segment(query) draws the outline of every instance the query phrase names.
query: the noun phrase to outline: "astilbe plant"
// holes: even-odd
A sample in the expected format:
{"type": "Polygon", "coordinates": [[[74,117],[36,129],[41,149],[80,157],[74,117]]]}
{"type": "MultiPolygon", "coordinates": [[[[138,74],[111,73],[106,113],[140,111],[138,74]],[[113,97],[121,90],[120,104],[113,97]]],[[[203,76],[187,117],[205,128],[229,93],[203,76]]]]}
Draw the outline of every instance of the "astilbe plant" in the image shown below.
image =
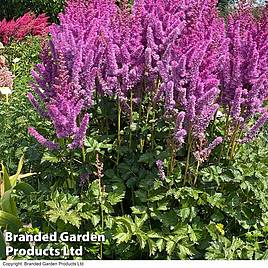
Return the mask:
{"type": "MultiPolygon", "coordinates": [[[[121,135],[121,110],[129,116],[130,128],[132,121],[133,103],[140,103],[139,120],[143,121],[141,109],[144,100],[164,115],[163,120],[172,128],[167,141],[170,153],[167,177],[180,164],[176,161],[179,149],[185,153],[185,184],[191,176],[189,174],[190,165],[195,164],[197,176],[199,166],[208,159],[215,148],[224,141],[222,147],[227,145],[227,156],[235,151],[238,141],[242,143],[253,138],[267,119],[268,115],[262,104],[267,96],[267,13],[265,9],[260,20],[253,17],[249,10],[243,10],[228,17],[226,26],[223,18],[218,15],[216,7],[217,0],[200,1],[188,0],[165,1],[161,0],[137,0],[131,9],[125,1],[120,9],[112,0],[91,1],[73,0],[68,3],[64,13],[59,16],[60,25],[51,25],[51,41],[43,50],[42,61],[32,73],[34,80],[32,87],[39,100],[29,93],[29,99],[42,116],[50,119],[53,123],[58,140],[67,139],[70,150],[82,146],[89,120],[89,109],[94,107],[97,99],[105,97],[118,101],[117,166],[119,162],[120,143],[126,141],[121,135]],[[217,122],[217,114],[220,110],[227,119],[226,132],[224,138],[217,134],[225,131],[217,131],[211,126],[217,122]],[[258,113],[260,116],[255,125],[247,129],[258,113]],[[239,135],[243,130],[244,136],[239,135]]],[[[49,142],[31,127],[29,131],[41,144],[52,149],[59,148],[59,142],[49,142]]],[[[161,178],[165,178],[164,164],[160,158],[157,164],[161,178]]],[[[128,146],[131,150],[131,130],[128,146]]],[[[195,185],[197,177],[192,181],[195,185]]]]}
{"type": "MultiPolygon", "coordinates": [[[[56,131],[57,139],[64,139],[73,138],[72,142],[68,144],[69,149],[73,149],[82,146],[89,120],[89,114],[84,114],[83,118],[81,113],[84,106],[85,100],[84,100],[75,94],[77,85],[72,80],[68,71],[68,67],[63,52],[54,50],[55,48],[51,42],[49,47],[53,50],[53,54],[49,54],[49,50],[48,48],[44,50],[42,55],[43,63],[36,66],[36,70],[31,72],[35,81],[32,86],[39,98],[43,103],[45,107],[43,108],[32,94],[33,93],[28,93],[28,97],[30,101],[43,117],[49,118],[52,122],[56,131]]],[[[48,141],[32,128],[30,128],[29,133],[45,146],[51,149],[55,149],[59,148],[59,144],[48,141]]]]}
{"type": "MultiPolygon", "coordinates": [[[[171,171],[173,168],[175,155],[177,150],[180,149],[187,139],[188,153],[186,167],[186,174],[187,172],[192,150],[198,162],[202,162],[207,159],[213,148],[221,142],[221,138],[216,138],[209,146],[207,138],[207,129],[219,107],[217,100],[220,92],[218,75],[219,63],[224,56],[227,49],[227,44],[225,39],[224,22],[217,14],[216,5],[216,1],[143,1],[142,9],[144,14],[143,21],[143,26],[145,29],[145,41],[146,45],[145,56],[145,70],[149,80],[156,84],[153,101],[156,103],[160,100],[164,101],[165,116],[171,121],[175,122],[174,141],[172,150],[171,171]]],[[[140,1],[137,1],[137,10],[141,6],[140,1]]]]}
{"type": "Polygon", "coordinates": [[[233,158],[236,148],[238,143],[244,143],[252,140],[256,135],[260,128],[267,120],[267,110],[263,104],[268,95],[267,84],[268,86],[268,72],[267,62],[268,58],[267,41],[268,34],[267,13],[267,8],[264,9],[260,18],[254,18],[251,8],[242,8],[237,11],[229,15],[227,21],[227,36],[229,43],[228,53],[220,73],[221,77],[221,101],[228,115],[226,138],[230,140],[230,145],[227,151],[227,157],[233,158]],[[252,120],[258,116],[259,118],[256,123],[252,125],[252,120]]]}
{"type": "MultiPolygon", "coordinates": [[[[98,1],[87,2],[83,1],[70,1],[65,13],[60,15],[61,25],[51,25],[51,29],[52,40],[49,46],[43,50],[42,59],[42,64],[37,65],[35,70],[32,73],[34,80],[32,84],[33,89],[43,103],[45,107],[41,108],[38,102],[33,95],[29,92],[29,98],[34,107],[38,110],[41,115],[49,118],[53,123],[58,139],[73,138],[73,141],[67,146],[71,149],[81,147],[85,136],[89,118],[88,114],[83,115],[86,107],[87,109],[92,105],[96,79],[99,75],[101,62],[105,51],[105,46],[102,41],[103,38],[101,25],[105,26],[107,19],[109,22],[109,16],[114,13],[113,8],[110,1],[103,0],[102,2],[98,1]],[[80,127],[76,126],[80,120],[80,127]]],[[[36,138],[38,137],[30,128],[29,132],[36,138]]],[[[37,141],[46,146],[51,143],[37,141]]],[[[58,147],[53,144],[51,149],[58,147]]]]}
{"type": "Polygon", "coordinates": [[[11,40],[14,40],[19,41],[23,39],[28,35],[39,36],[46,35],[48,32],[48,18],[45,14],[41,14],[37,16],[30,12],[26,13],[21,17],[15,20],[15,19],[8,21],[4,18],[0,23],[0,38],[4,44],[8,44],[11,40]]]}

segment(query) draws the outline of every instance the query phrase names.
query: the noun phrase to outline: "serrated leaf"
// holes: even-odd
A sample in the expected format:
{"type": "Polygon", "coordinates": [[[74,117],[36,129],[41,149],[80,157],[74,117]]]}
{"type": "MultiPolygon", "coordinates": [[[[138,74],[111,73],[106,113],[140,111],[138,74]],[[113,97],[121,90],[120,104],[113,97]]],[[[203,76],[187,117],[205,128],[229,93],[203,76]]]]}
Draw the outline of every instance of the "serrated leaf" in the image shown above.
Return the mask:
{"type": "Polygon", "coordinates": [[[180,209],[180,210],[179,214],[182,219],[182,221],[184,221],[190,216],[191,210],[189,207],[187,207],[180,209]]]}
{"type": "Polygon", "coordinates": [[[160,238],[162,239],[158,239],[156,242],[157,247],[160,253],[161,252],[163,251],[165,247],[165,243],[164,239],[160,238]]]}
{"type": "Polygon", "coordinates": [[[123,186],[124,185],[118,184],[116,184],[112,186],[112,190],[113,190],[112,192],[108,193],[108,199],[107,197],[108,202],[112,205],[116,205],[118,203],[122,201],[125,196],[125,190],[123,186]]]}
{"type": "Polygon", "coordinates": [[[196,242],[197,240],[197,239],[196,235],[194,231],[190,225],[188,225],[188,231],[190,239],[192,242],[196,242]]]}
{"type": "Polygon", "coordinates": [[[131,209],[133,214],[142,214],[146,213],[147,208],[144,206],[132,206],[131,209]]]}
{"type": "Polygon", "coordinates": [[[90,186],[90,189],[95,197],[99,197],[100,193],[99,184],[97,180],[96,180],[92,182],[90,186]]]}
{"type": "Polygon", "coordinates": [[[154,255],[157,249],[156,243],[151,239],[148,239],[147,244],[148,242],[149,250],[149,254],[150,256],[154,255]]]}
{"type": "Polygon", "coordinates": [[[116,221],[119,224],[123,224],[126,229],[127,227],[128,232],[131,233],[135,232],[136,227],[131,217],[127,216],[121,216],[123,217],[118,217],[116,221]]]}
{"type": "Polygon", "coordinates": [[[81,223],[81,219],[76,212],[70,211],[72,212],[69,212],[65,220],[66,224],[68,222],[78,228],[80,227],[81,223]]]}
{"type": "Polygon", "coordinates": [[[121,233],[117,234],[114,238],[117,240],[117,244],[120,244],[124,242],[127,242],[131,239],[132,235],[133,234],[127,233],[121,233]]]}
{"type": "Polygon", "coordinates": [[[186,259],[188,255],[191,256],[192,254],[191,250],[187,247],[183,245],[179,244],[178,246],[179,250],[179,255],[181,259],[186,259]]]}
{"type": "Polygon", "coordinates": [[[140,219],[138,216],[135,216],[135,223],[138,228],[141,228],[148,218],[148,215],[146,214],[142,215],[140,219]]]}
{"type": "Polygon", "coordinates": [[[224,219],[224,215],[218,210],[211,215],[211,220],[216,222],[220,222],[224,219]]]}
{"type": "Polygon", "coordinates": [[[216,223],[216,228],[223,237],[225,233],[224,229],[224,225],[219,223],[217,225],[216,223]]]}
{"type": "Polygon", "coordinates": [[[148,198],[148,202],[149,201],[153,202],[161,200],[164,198],[165,198],[165,194],[157,194],[155,195],[151,196],[148,198]]]}
{"type": "Polygon", "coordinates": [[[100,216],[98,215],[93,214],[91,218],[90,219],[93,225],[93,226],[97,226],[100,221],[100,216]]]}
{"type": "Polygon", "coordinates": [[[136,235],[141,248],[142,249],[144,249],[146,245],[147,240],[148,238],[144,232],[140,231],[135,233],[137,234],[136,235]]]}
{"type": "Polygon", "coordinates": [[[176,243],[174,241],[170,240],[168,242],[167,240],[166,247],[166,251],[168,255],[171,255],[173,252],[176,246],[176,243]]]}

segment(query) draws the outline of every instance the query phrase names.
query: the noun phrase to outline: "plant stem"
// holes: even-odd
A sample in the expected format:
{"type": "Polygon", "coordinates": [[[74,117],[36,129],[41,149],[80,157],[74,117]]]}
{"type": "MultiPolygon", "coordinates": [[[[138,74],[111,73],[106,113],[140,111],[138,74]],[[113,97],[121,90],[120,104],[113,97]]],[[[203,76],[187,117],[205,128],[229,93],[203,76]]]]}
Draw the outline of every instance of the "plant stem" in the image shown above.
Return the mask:
{"type": "MultiPolygon", "coordinates": [[[[154,148],[154,144],[156,144],[154,140],[155,136],[155,118],[156,114],[155,103],[153,99],[153,93],[151,96],[151,101],[153,104],[152,110],[153,112],[152,122],[151,133],[151,144],[153,150],[154,148]]],[[[155,85],[154,91],[153,89],[154,94],[157,94],[157,92],[159,88],[160,81],[159,74],[156,80],[155,85]]]]}
{"type": "Polygon", "coordinates": [[[131,149],[132,145],[132,131],[131,127],[132,129],[133,117],[133,93],[131,89],[130,104],[130,127],[129,132],[130,130],[129,139],[129,150],[131,149]]]}
{"type": "Polygon", "coordinates": [[[83,145],[81,150],[82,152],[82,160],[84,164],[86,161],[86,154],[84,145],[83,145]]]}
{"type": "Polygon", "coordinates": [[[121,132],[120,134],[121,130],[121,106],[119,98],[118,99],[118,122],[117,137],[118,148],[117,149],[117,159],[116,164],[117,162],[117,168],[119,164],[120,153],[121,137],[121,132]]]}
{"type": "Polygon", "coordinates": [[[198,161],[195,173],[195,177],[193,185],[195,185],[197,181],[200,164],[200,161],[198,161]]]}
{"type": "Polygon", "coordinates": [[[224,140],[221,146],[221,150],[218,158],[218,162],[220,162],[220,160],[221,160],[225,145],[227,139],[229,134],[229,123],[230,113],[229,111],[226,119],[226,121],[224,131],[224,140]]]}
{"type": "Polygon", "coordinates": [[[143,95],[143,91],[145,91],[146,85],[145,78],[143,81],[143,85],[142,85],[140,97],[139,110],[139,120],[141,120],[142,112],[142,107],[143,95]]]}
{"type": "MultiPolygon", "coordinates": [[[[150,113],[152,109],[152,107],[150,103],[149,104],[147,110],[145,122],[145,125],[148,125],[150,113]]],[[[142,138],[141,141],[141,154],[143,151],[144,146],[146,139],[146,138],[142,138]]]]}
{"type": "MultiPolygon", "coordinates": [[[[100,204],[101,220],[101,230],[103,234],[104,226],[104,218],[103,205],[102,207],[103,203],[103,189],[102,185],[101,178],[99,178],[99,185],[100,201],[99,199],[100,204]]],[[[101,240],[100,245],[100,258],[103,259],[103,245],[101,240]]]]}
{"type": "Polygon", "coordinates": [[[228,158],[229,157],[229,153],[230,153],[230,158],[228,159],[232,160],[233,158],[233,154],[235,146],[237,133],[239,129],[239,125],[240,127],[239,123],[238,123],[235,128],[234,132],[232,136],[231,142],[228,148],[226,158],[228,158]]]}
{"type": "MultiPolygon", "coordinates": [[[[233,154],[233,159],[235,156],[237,147],[238,143],[239,142],[236,142],[234,147],[233,154]]],[[[242,134],[242,131],[240,131],[238,137],[238,139],[240,139],[242,134]]]]}
{"type": "Polygon", "coordinates": [[[171,150],[170,157],[169,170],[169,174],[172,175],[174,169],[175,161],[175,146],[173,137],[172,137],[170,133],[170,152],[171,150]]]}
{"type": "Polygon", "coordinates": [[[187,177],[190,163],[190,159],[192,146],[193,141],[192,137],[191,133],[192,135],[192,126],[190,126],[190,130],[188,136],[188,146],[187,157],[186,161],[185,174],[183,184],[184,187],[187,181],[187,177]]]}
{"type": "MultiPolygon", "coordinates": [[[[142,85],[140,97],[139,112],[139,121],[142,122],[142,108],[143,94],[143,90],[144,92],[146,88],[146,84],[145,79],[143,79],[143,83],[142,85]]],[[[143,138],[140,138],[140,151],[142,154],[143,150],[144,142],[143,138]]]]}

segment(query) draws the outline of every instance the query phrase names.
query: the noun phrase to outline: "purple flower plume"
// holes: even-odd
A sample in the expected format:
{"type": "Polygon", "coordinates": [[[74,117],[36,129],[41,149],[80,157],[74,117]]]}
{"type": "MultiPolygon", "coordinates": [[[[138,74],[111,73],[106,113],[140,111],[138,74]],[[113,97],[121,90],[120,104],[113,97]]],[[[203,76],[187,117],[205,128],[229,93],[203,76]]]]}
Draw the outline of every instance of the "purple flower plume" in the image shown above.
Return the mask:
{"type": "Polygon", "coordinates": [[[29,134],[33,137],[42,145],[46,147],[51,150],[55,150],[59,149],[59,145],[53,142],[49,141],[35,130],[34,128],[29,128],[28,130],[29,134]]]}
{"type": "MultiPolygon", "coordinates": [[[[131,10],[126,3],[119,6],[113,0],[69,0],[64,13],[59,15],[60,25],[54,24],[50,27],[51,39],[44,47],[40,56],[41,61],[32,72],[33,81],[31,85],[33,92],[28,94],[28,98],[37,111],[52,122],[57,137],[71,140],[68,149],[74,149],[82,146],[86,133],[89,120],[88,112],[95,104],[95,96],[105,96],[119,99],[122,104],[123,112],[129,111],[130,96],[132,92],[134,106],[148,93],[155,105],[161,105],[164,111],[165,119],[175,123],[173,137],[178,149],[184,144],[186,136],[191,138],[196,157],[202,161],[208,158],[212,151],[221,141],[221,137],[216,138],[207,148],[209,126],[213,121],[220,106],[230,117],[230,128],[239,127],[238,131],[244,132],[251,120],[260,114],[259,120],[244,136],[243,141],[252,139],[267,119],[267,113],[264,109],[264,102],[268,96],[268,7],[263,9],[259,19],[254,18],[250,9],[240,10],[229,15],[226,24],[217,12],[217,0],[176,0],[172,1],[154,0],[135,0],[131,10]]],[[[48,141],[31,128],[31,134],[43,145],[52,148],[55,144],[48,141]]]]}
{"type": "Polygon", "coordinates": [[[185,137],[187,134],[187,132],[184,128],[183,130],[183,125],[185,117],[185,112],[180,112],[177,116],[175,130],[174,129],[174,134],[175,140],[177,144],[177,146],[179,149],[184,142],[185,138],[185,137]]]}
{"type": "MultiPolygon", "coordinates": [[[[263,9],[258,19],[254,17],[251,7],[245,8],[241,6],[237,11],[230,14],[227,19],[227,24],[226,35],[228,42],[228,50],[225,56],[219,72],[222,90],[221,95],[221,102],[227,111],[229,111],[232,122],[230,126],[237,125],[240,127],[239,131],[244,131],[247,126],[256,115],[261,114],[264,106],[264,102],[268,95],[268,74],[268,51],[267,47],[268,29],[268,24],[267,7],[263,9]]],[[[256,129],[252,129],[252,134],[248,133],[244,140],[251,139],[256,129]]]]}
{"type": "Polygon", "coordinates": [[[239,142],[244,143],[246,143],[250,141],[255,138],[255,137],[259,131],[262,126],[267,122],[268,118],[268,113],[267,111],[263,113],[252,128],[247,132],[245,137],[239,142]]]}
{"type": "Polygon", "coordinates": [[[211,142],[207,148],[203,149],[200,151],[196,151],[194,154],[195,158],[201,163],[207,160],[211,153],[214,149],[217,146],[222,143],[223,140],[222,137],[217,137],[211,142]]]}
{"type": "Polygon", "coordinates": [[[89,116],[87,113],[83,118],[81,122],[81,124],[77,132],[76,132],[72,143],[67,146],[71,149],[79,148],[81,148],[83,144],[85,136],[86,136],[86,132],[89,120],[89,116]]]}
{"type": "Polygon", "coordinates": [[[166,178],[165,171],[164,173],[163,161],[159,160],[157,160],[156,163],[158,170],[159,178],[160,176],[161,180],[165,180],[166,178]]]}

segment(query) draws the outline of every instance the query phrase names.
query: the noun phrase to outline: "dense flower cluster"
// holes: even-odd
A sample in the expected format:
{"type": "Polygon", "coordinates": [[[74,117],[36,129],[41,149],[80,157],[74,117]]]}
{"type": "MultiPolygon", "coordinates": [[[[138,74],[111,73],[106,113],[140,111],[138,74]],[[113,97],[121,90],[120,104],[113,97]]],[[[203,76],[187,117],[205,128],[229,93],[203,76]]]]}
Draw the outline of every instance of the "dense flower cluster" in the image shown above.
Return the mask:
{"type": "Polygon", "coordinates": [[[48,33],[48,17],[44,14],[43,14],[36,16],[32,13],[28,12],[21,17],[15,20],[8,21],[4,18],[0,23],[0,39],[4,44],[8,44],[12,38],[13,39],[19,41],[23,39],[28,35],[30,34],[36,36],[40,35],[44,35],[48,33]]]}
{"type": "MultiPolygon", "coordinates": [[[[78,85],[72,80],[68,71],[68,67],[62,51],[56,51],[54,46],[50,41],[50,49],[53,50],[53,55],[49,56],[49,52],[48,48],[44,49],[42,56],[43,64],[38,64],[32,74],[35,81],[32,85],[33,88],[40,99],[46,106],[46,110],[44,110],[34,96],[30,93],[28,93],[28,98],[33,105],[39,112],[41,116],[50,118],[53,123],[58,139],[64,138],[73,137],[73,141],[67,146],[72,149],[82,146],[82,142],[86,131],[89,120],[89,115],[84,113],[83,119],[81,112],[86,101],[75,94],[78,85]],[[50,69],[46,69],[47,66],[50,69]]],[[[37,137],[38,133],[32,130],[28,132],[42,144],[44,145],[44,143],[40,142],[37,137]]],[[[55,149],[59,146],[51,142],[46,143],[49,148],[55,149]]],[[[40,139],[42,140],[41,134],[40,139]]]]}
{"type": "MultiPolygon", "coordinates": [[[[126,108],[132,95],[134,102],[142,101],[143,93],[148,94],[155,105],[163,103],[165,119],[174,123],[174,140],[177,150],[185,144],[199,163],[207,160],[213,149],[224,139],[208,131],[209,125],[215,120],[217,112],[223,107],[232,120],[229,133],[238,133],[238,129],[246,132],[241,142],[252,139],[267,119],[267,113],[262,104],[268,95],[267,84],[267,11],[264,11],[261,20],[255,19],[248,8],[228,16],[226,25],[223,18],[219,16],[216,8],[217,0],[135,0],[132,9],[125,2],[119,7],[111,0],[70,0],[64,14],[60,15],[60,25],[53,25],[51,29],[52,41],[43,51],[41,64],[37,65],[33,74],[34,82],[32,86],[39,98],[38,102],[30,92],[29,99],[42,116],[50,118],[54,125],[58,138],[73,138],[68,148],[73,149],[82,146],[89,120],[88,109],[93,106],[95,95],[104,95],[117,98],[126,108]],[[258,114],[262,115],[253,127],[247,130],[247,123],[258,114]]],[[[31,130],[32,135],[37,138],[37,134],[31,130]]],[[[160,161],[157,166],[161,170],[160,161]]]]}
{"type": "Polygon", "coordinates": [[[206,137],[206,130],[220,105],[216,102],[220,92],[218,87],[220,82],[218,76],[218,72],[221,62],[225,56],[227,49],[227,42],[225,36],[224,21],[218,16],[216,8],[216,1],[194,1],[190,0],[184,1],[154,1],[135,1],[134,7],[134,11],[141,14],[142,30],[143,34],[142,43],[145,48],[144,53],[145,74],[147,85],[147,90],[153,91],[154,101],[156,103],[160,100],[164,100],[165,106],[165,116],[176,122],[174,136],[178,149],[184,143],[187,135],[191,137],[194,150],[202,151],[208,143],[206,137]]]}
{"type": "Polygon", "coordinates": [[[246,132],[245,137],[240,139],[241,142],[248,142],[256,135],[260,127],[264,124],[267,119],[267,111],[264,107],[264,102],[268,95],[268,57],[267,42],[268,34],[267,7],[263,12],[260,18],[255,18],[252,13],[250,8],[242,8],[228,16],[227,25],[228,52],[224,62],[220,73],[221,77],[221,86],[222,88],[221,101],[230,116],[231,121],[229,134],[242,137],[241,132],[246,132]],[[252,118],[259,114],[261,118],[248,131],[248,124],[252,118]]]}
{"type": "MultiPolygon", "coordinates": [[[[6,58],[2,55],[0,53],[0,88],[9,88],[11,90],[13,87],[13,81],[14,77],[12,73],[9,69],[7,65],[6,58]]],[[[3,45],[1,42],[0,44],[0,51],[2,47],[3,49],[3,45]]]]}

